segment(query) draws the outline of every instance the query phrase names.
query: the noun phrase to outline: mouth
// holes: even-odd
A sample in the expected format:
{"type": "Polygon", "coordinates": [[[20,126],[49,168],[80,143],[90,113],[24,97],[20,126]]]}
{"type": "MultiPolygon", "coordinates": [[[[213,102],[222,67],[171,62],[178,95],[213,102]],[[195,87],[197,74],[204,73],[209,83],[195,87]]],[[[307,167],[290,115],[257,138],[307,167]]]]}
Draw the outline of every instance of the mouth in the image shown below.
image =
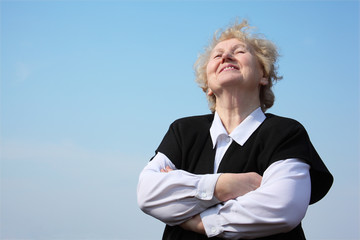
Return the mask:
{"type": "Polygon", "coordinates": [[[219,72],[220,73],[224,71],[238,70],[240,69],[236,66],[231,64],[227,64],[227,65],[221,68],[219,72]]]}

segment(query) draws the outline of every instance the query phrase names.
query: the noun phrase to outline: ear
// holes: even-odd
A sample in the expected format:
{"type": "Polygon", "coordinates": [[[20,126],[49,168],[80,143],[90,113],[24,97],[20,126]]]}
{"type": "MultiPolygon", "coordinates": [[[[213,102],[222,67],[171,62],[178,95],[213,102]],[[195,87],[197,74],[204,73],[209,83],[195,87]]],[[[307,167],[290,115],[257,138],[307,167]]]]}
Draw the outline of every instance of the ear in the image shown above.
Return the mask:
{"type": "Polygon", "coordinates": [[[269,79],[266,77],[262,77],[260,80],[259,84],[263,86],[270,84],[269,83],[269,79]]]}
{"type": "Polygon", "coordinates": [[[212,90],[209,88],[208,87],[207,94],[208,96],[212,96],[214,94],[212,90]]]}

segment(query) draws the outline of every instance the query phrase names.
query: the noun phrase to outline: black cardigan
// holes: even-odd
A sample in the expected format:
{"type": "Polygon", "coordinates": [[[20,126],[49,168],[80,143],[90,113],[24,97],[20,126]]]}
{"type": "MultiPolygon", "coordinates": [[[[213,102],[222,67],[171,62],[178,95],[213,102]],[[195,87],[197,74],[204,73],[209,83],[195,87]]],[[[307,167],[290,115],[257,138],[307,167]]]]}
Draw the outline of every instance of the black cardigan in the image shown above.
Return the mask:
{"type": "MultiPolygon", "coordinates": [[[[290,158],[298,158],[303,160],[310,165],[311,187],[311,197],[310,204],[315,203],[325,196],[332,184],[333,178],[313,146],[304,127],[301,124],[294,120],[277,116],[272,114],[266,114],[266,118],[264,121],[242,146],[233,141],[224,156],[219,166],[218,173],[233,173],[256,172],[261,175],[273,162],[290,158]]],[[[215,150],[213,148],[209,130],[213,121],[214,115],[207,115],[183,118],[172,123],[169,129],[156,152],[161,152],[167,156],[175,165],[178,169],[182,169],[192,173],[199,174],[214,173],[214,166],[215,150]]],[[[186,231],[179,227],[166,226],[162,239],[175,240],[181,239],[185,240],[208,239],[205,235],[197,234],[193,232],[186,231]]],[[[305,239],[302,229],[301,224],[288,233],[278,234],[258,239],[277,239],[290,240],[305,239]]],[[[220,239],[215,237],[213,239],[220,239]]]]}

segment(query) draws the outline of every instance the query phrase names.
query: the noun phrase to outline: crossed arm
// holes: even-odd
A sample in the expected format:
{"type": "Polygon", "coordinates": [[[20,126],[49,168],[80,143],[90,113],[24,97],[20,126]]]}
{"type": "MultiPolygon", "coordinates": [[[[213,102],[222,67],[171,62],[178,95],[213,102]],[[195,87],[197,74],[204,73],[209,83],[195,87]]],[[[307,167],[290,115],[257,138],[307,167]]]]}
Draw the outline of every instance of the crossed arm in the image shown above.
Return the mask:
{"type": "MultiPolygon", "coordinates": [[[[254,172],[248,172],[250,173],[235,174],[229,173],[221,174],[218,179],[215,186],[214,193],[215,198],[222,202],[225,202],[231,199],[234,199],[256,189],[260,186],[262,177],[258,174],[254,172]]],[[[181,227],[187,230],[196,232],[202,234],[206,234],[204,226],[199,213],[188,220],[180,224],[181,227]]],[[[164,169],[160,169],[160,172],[164,173],[168,173],[174,170],[170,166],[166,166],[164,169]]]]}
{"type": "MultiPolygon", "coordinates": [[[[221,174],[218,179],[215,186],[214,193],[215,198],[222,202],[225,202],[231,199],[234,199],[256,189],[260,186],[262,177],[259,174],[252,172],[248,173],[236,174],[229,173],[221,174]]],[[[188,220],[180,224],[181,227],[187,230],[196,232],[202,234],[206,234],[204,226],[199,213],[188,220]]],[[[174,170],[170,166],[166,166],[164,169],[160,169],[160,172],[164,173],[168,173],[174,170]]]]}
{"type": "Polygon", "coordinates": [[[159,153],[144,169],[140,175],[138,190],[138,203],[143,211],[170,225],[179,225],[185,229],[205,234],[209,237],[218,236],[232,239],[260,237],[288,231],[298,225],[305,214],[310,198],[310,187],[309,166],[297,159],[290,159],[276,162],[265,171],[263,178],[255,173],[233,174],[218,174],[196,175],[177,169],[165,155],[159,153]]]}

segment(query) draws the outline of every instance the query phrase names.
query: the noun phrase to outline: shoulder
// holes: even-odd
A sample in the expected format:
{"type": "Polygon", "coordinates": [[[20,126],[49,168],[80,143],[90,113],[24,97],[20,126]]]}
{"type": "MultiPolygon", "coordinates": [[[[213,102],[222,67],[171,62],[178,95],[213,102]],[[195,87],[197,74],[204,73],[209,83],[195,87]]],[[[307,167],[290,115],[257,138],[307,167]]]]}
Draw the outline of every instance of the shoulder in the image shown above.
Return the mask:
{"type": "Polygon", "coordinates": [[[269,113],[265,113],[266,117],[262,125],[262,130],[265,131],[274,131],[278,133],[278,134],[282,132],[284,133],[288,132],[297,131],[306,131],[302,124],[296,120],[294,119],[280,116],[269,113]]]}
{"type": "Polygon", "coordinates": [[[289,118],[267,113],[266,118],[259,128],[257,136],[258,141],[267,143],[265,145],[273,145],[275,146],[281,144],[290,140],[291,139],[297,139],[298,143],[304,143],[309,142],[309,138],[308,134],[306,130],[301,123],[296,120],[289,118]]]}
{"type": "Polygon", "coordinates": [[[182,128],[199,128],[208,127],[211,125],[214,118],[214,115],[212,114],[207,114],[205,115],[201,115],[185,117],[175,120],[171,125],[172,127],[184,129],[182,128]]]}
{"type": "Polygon", "coordinates": [[[266,113],[266,118],[264,122],[265,123],[268,125],[279,126],[303,126],[298,121],[294,119],[281,116],[275,115],[276,114],[266,113]]]}
{"type": "Polygon", "coordinates": [[[208,134],[214,117],[213,114],[209,114],[205,115],[202,115],[186,117],[175,120],[170,126],[167,135],[172,136],[178,140],[179,141],[188,141],[192,139],[196,139],[204,137],[208,134]]]}

